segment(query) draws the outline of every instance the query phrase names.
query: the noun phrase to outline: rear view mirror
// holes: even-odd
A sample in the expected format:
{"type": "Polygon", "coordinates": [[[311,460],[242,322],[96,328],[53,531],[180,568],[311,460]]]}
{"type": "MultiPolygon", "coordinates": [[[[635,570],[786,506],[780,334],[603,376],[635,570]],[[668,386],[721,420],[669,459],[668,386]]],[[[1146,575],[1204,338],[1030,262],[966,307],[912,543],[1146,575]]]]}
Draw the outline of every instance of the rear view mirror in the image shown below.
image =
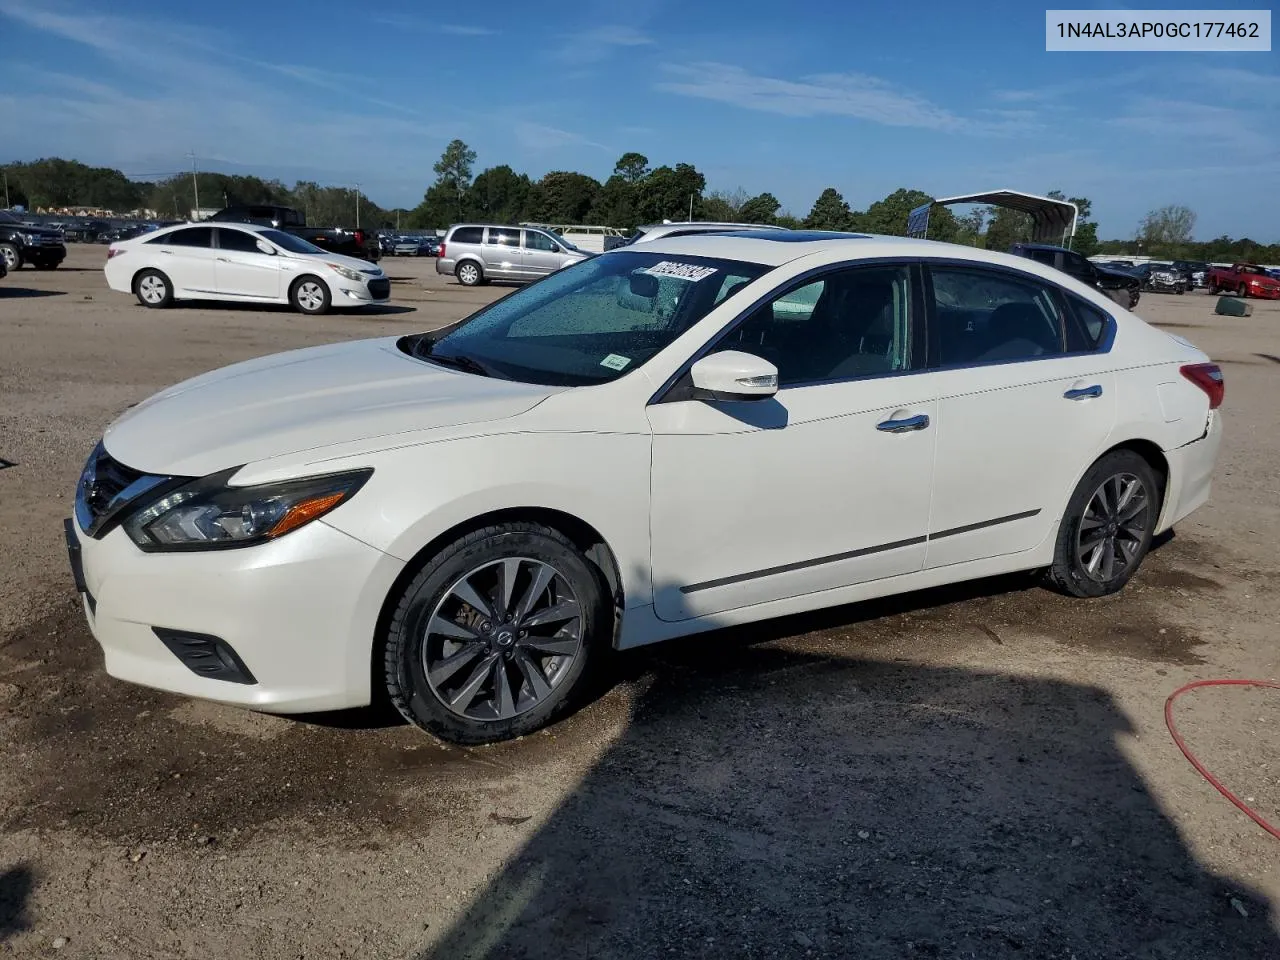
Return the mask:
{"type": "Polygon", "coordinates": [[[630,292],[637,297],[652,298],[657,295],[659,288],[657,277],[647,273],[637,271],[630,274],[629,279],[630,292]]]}
{"type": "Polygon", "coordinates": [[[766,399],[775,395],[778,388],[778,370],[773,364],[757,356],[739,351],[728,350],[711,354],[700,359],[690,368],[694,399],[729,401],[750,401],[766,399]]]}
{"type": "Polygon", "coordinates": [[[270,255],[275,255],[277,250],[261,238],[256,241],[256,246],[259,252],[270,255]]]}

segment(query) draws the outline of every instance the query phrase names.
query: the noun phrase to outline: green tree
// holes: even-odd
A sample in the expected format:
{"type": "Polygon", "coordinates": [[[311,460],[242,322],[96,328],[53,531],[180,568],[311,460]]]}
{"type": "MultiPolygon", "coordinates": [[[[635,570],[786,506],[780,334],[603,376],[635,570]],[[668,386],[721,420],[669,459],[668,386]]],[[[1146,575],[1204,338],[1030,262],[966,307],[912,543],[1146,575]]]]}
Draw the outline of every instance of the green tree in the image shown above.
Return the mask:
{"type": "Polygon", "coordinates": [[[679,163],[674,167],[663,166],[650,171],[637,186],[636,212],[640,220],[646,222],[659,222],[665,219],[682,220],[687,218],[698,219],[702,216],[702,193],[706,186],[705,176],[689,163],[679,163]]]}
{"type": "Polygon", "coordinates": [[[838,231],[846,231],[852,228],[853,216],[849,206],[839,191],[832,187],[827,187],[819,196],[804,221],[804,226],[812,229],[838,231]]]}
{"type": "Polygon", "coordinates": [[[599,182],[584,174],[566,171],[553,171],[546,174],[539,183],[540,198],[537,219],[546,222],[573,224],[584,223],[602,188],[599,182]]]}
{"type": "MultiPolygon", "coordinates": [[[[867,211],[854,217],[855,229],[878,234],[903,236],[906,234],[908,217],[911,210],[933,199],[923,191],[900,188],[887,197],[870,205],[867,211]]],[[[931,211],[927,238],[947,242],[955,241],[959,229],[954,214],[943,206],[931,211]]]]}
{"type": "Polygon", "coordinates": [[[523,219],[533,183],[526,174],[516,172],[508,165],[504,164],[486,169],[476,176],[468,192],[466,203],[466,218],[513,224],[523,219]]]}
{"type": "Polygon", "coordinates": [[[447,145],[440,159],[432,167],[437,176],[436,186],[445,188],[453,197],[456,217],[461,220],[464,216],[464,199],[472,181],[472,168],[477,156],[475,152],[459,139],[454,139],[447,145]]]}
{"type": "Polygon", "coordinates": [[[988,213],[990,217],[985,238],[985,249],[1006,253],[1014,243],[1029,242],[1033,234],[1033,221],[1030,214],[1004,207],[989,207],[988,213]]]}
{"type": "Polygon", "coordinates": [[[614,174],[620,177],[626,182],[632,185],[639,184],[649,172],[649,159],[638,152],[627,152],[622,155],[615,165],[614,174]]]}
{"type": "Polygon", "coordinates": [[[789,229],[800,229],[804,225],[802,221],[789,212],[785,211],[776,216],[774,221],[775,225],[789,229]]]}
{"type": "Polygon", "coordinates": [[[742,204],[738,212],[739,217],[746,223],[773,224],[780,209],[781,205],[780,201],[770,193],[766,192],[753,197],[742,204]]]}
{"type": "Polygon", "coordinates": [[[1077,197],[1067,198],[1061,190],[1050,190],[1048,196],[1057,199],[1067,199],[1077,207],[1077,216],[1076,231],[1071,243],[1071,248],[1086,257],[1092,256],[1098,252],[1097,223],[1089,219],[1092,207],[1091,200],[1087,198],[1077,197]]]}

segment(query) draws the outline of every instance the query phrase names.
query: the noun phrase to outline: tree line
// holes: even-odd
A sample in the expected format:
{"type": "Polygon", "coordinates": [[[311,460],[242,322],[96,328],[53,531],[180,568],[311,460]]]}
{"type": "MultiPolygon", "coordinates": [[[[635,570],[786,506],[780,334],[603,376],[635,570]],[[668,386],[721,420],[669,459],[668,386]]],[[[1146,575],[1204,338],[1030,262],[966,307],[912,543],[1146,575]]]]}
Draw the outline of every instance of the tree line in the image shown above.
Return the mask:
{"type": "MultiPolygon", "coordinates": [[[[298,181],[289,187],[280,180],[209,172],[172,174],[152,181],[130,179],[122,171],[56,158],[0,166],[8,180],[10,203],[29,207],[94,207],[125,211],[147,209],[182,220],[198,205],[208,208],[240,203],[275,203],[300,209],[312,225],[355,225],[357,202],[361,226],[384,228],[439,229],[459,221],[474,220],[504,223],[601,224],[629,231],[641,223],[687,219],[767,223],[787,227],[903,235],[910,210],[932,199],[921,190],[901,188],[861,210],[852,208],[835,186],[825,188],[804,217],[788,212],[771,192],[750,195],[743,190],[707,190],[706,176],[690,163],[653,166],[648,157],[636,152],[623,153],[604,182],[576,171],[551,171],[537,180],[505,163],[474,173],[477,154],[461,140],[453,140],[433,167],[435,178],[415,209],[383,208],[351,188],[298,181]]],[[[1280,246],[1224,236],[1200,243],[1191,239],[1196,215],[1184,206],[1163,207],[1146,215],[1132,239],[1099,241],[1089,198],[1072,197],[1080,212],[1073,248],[1084,254],[1137,254],[1163,258],[1280,262],[1280,246]]],[[[929,238],[999,250],[1031,238],[1031,217],[1005,208],[977,206],[958,216],[948,208],[934,208],[929,225],[929,238]]],[[[1063,192],[1051,190],[1048,195],[1065,199],[1063,192]]]]}
{"type": "MultiPolygon", "coordinates": [[[[309,223],[320,225],[352,225],[356,218],[357,195],[354,187],[323,186],[311,181],[297,181],[291,187],[278,180],[210,172],[172,174],[152,181],[131,179],[115,168],[91,167],[73,159],[49,158],[26,163],[10,163],[0,166],[8,185],[9,204],[30,209],[92,208],[124,212],[150,210],[159,216],[186,220],[197,207],[216,209],[236,203],[266,203],[290,206],[305,212],[309,223]]],[[[360,224],[371,226],[395,225],[397,210],[386,210],[363,196],[359,196],[360,224]]]]}

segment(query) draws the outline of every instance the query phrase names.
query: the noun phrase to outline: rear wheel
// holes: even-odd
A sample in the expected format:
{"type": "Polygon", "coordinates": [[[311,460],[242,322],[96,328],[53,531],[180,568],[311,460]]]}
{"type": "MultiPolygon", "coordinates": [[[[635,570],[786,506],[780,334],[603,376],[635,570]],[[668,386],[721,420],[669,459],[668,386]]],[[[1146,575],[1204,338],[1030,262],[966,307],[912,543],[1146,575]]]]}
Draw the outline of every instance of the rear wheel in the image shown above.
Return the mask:
{"type": "Polygon", "coordinates": [[[606,602],[607,592],[599,572],[568,539],[556,531],[538,524],[518,522],[483,528],[456,540],[429,562],[399,597],[385,637],[384,677],[391,700],[407,720],[445,740],[471,744],[498,741],[530,733],[566,711],[583,688],[600,646],[608,642],[612,621],[606,602]]]}
{"type": "Polygon", "coordinates": [[[173,290],[172,285],[168,277],[160,271],[153,269],[147,269],[139,273],[134,281],[134,292],[140,303],[149,308],[161,308],[170,306],[173,301],[173,290]]]}
{"type": "Polygon", "coordinates": [[[322,315],[330,309],[331,295],[328,286],[319,278],[309,274],[296,279],[290,290],[290,300],[295,310],[308,315],[322,315]]]}
{"type": "Polygon", "coordinates": [[[1132,450],[1117,450],[1102,457],[1084,475],[1072,496],[1059,528],[1053,565],[1048,572],[1048,581],[1061,591],[1077,597],[1099,597],[1119,591],[1135,573],[1149,549],[1161,507],[1160,487],[1150,465],[1132,450]]]}
{"type": "Polygon", "coordinates": [[[464,261],[458,265],[455,272],[458,280],[462,285],[469,286],[477,286],[484,282],[483,273],[479,265],[471,261],[464,261]]]}

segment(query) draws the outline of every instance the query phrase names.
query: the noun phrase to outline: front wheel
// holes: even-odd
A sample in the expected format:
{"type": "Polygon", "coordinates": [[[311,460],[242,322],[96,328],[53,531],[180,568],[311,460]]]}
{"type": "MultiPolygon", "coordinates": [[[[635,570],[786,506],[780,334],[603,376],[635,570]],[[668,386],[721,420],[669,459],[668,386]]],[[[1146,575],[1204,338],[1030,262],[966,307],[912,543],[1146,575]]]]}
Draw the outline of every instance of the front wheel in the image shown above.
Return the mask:
{"type": "Polygon", "coordinates": [[[1149,549],[1161,507],[1160,487],[1150,465],[1132,450],[1118,450],[1101,457],[1084,475],[1073,494],[1059,528],[1053,564],[1048,573],[1048,582],[1063,592],[1078,597],[1099,597],[1120,591],[1135,572],[1149,549]]]}
{"type": "Polygon", "coordinates": [[[8,272],[16,272],[21,268],[23,261],[21,255],[17,246],[11,243],[0,243],[0,259],[3,259],[4,264],[8,272]]]}
{"type": "Polygon", "coordinates": [[[458,265],[455,272],[458,280],[463,286],[477,286],[483,282],[483,273],[478,264],[470,261],[466,261],[458,265]]]}
{"type": "Polygon", "coordinates": [[[385,638],[383,673],[391,701],[408,721],[443,739],[462,744],[495,742],[531,733],[567,710],[584,687],[600,647],[609,642],[612,622],[600,573],[569,540],[555,530],[533,523],[515,522],[480,529],[454,542],[433,558],[405,589],[397,601],[385,638]]]}
{"type": "Polygon", "coordinates": [[[1239,287],[1236,293],[1239,298],[1243,299],[1247,298],[1248,294],[1247,286],[1242,283],[1239,287]]]}
{"type": "Polygon", "coordinates": [[[329,310],[331,303],[331,296],[328,286],[318,277],[307,275],[296,280],[290,290],[290,300],[296,311],[309,315],[321,315],[329,310]]]}

